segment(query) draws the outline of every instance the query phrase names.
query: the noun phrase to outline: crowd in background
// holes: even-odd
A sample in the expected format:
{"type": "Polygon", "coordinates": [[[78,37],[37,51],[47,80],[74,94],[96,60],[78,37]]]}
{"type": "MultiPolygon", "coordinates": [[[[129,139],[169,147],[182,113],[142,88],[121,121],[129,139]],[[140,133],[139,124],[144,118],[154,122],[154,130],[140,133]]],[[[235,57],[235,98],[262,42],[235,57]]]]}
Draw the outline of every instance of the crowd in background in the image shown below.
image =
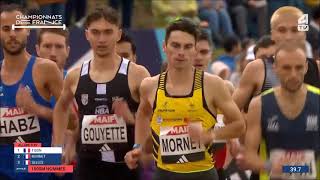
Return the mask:
{"type": "MultiPolygon", "coordinates": [[[[99,6],[101,3],[112,7],[120,11],[122,19],[122,27],[127,29],[132,28],[144,28],[135,26],[134,21],[140,17],[133,18],[136,11],[137,6],[143,5],[145,9],[151,10],[152,16],[143,18],[152,18],[154,28],[163,28],[171,21],[178,17],[190,17],[202,27],[208,30],[214,44],[214,57],[209,66],[208,71],[218,75],[224,79],[230,79],[236,86],[246,64],[257,57],[253,47],[256,45],[261,46],[259,49],[264,52],[267,47],[267,54],[273,51],[271,40],[268,36],[270,29],[269,21],[272,13],[281,6],[289,5],[297,7],[309,15],[309,30],[307,33],[307,41],[306,46],[308,57],[318,59],[319,55],[320,17],[320,1],[314,0],[143,0],[135,0],[95,0],[91,1],[81,0],[32,0],[28,1],[20,0],[9,1],[20,4],[29,9],[30,13],[53,14],[51,15],[63,14],[63,22],[69,27],[82,27],[86,15],[93,6],[99,6]]],[[[6,1],[1,1],[1,3],[6,3],[6,1]]]]}

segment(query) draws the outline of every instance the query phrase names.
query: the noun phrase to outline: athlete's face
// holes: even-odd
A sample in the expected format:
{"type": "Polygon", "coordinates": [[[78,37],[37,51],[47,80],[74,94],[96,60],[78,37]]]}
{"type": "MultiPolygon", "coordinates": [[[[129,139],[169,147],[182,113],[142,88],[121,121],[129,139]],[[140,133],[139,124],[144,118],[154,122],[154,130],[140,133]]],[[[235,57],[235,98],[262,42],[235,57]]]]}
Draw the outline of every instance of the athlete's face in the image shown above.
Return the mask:
{"type": "Polygon", "coordinates": [[[118,40],[119,42],[121,35],[121,31],[118,26],[109,22],[103,18],[101,18],[91,23],[86,31],[86,37],[90,44],[94,52],[97,56],[103,57],[108,56],[112,53],[115,52],[115,47],[118,40]]]}
{"type": "Polygon", "coordinates": [[[271,28],[271,37],[273,41],[275,41],[276,44],[279,45],[285,42],[285,43],[296,42],[294,41],[303,42],[306,38],[305,32],[300,31],[299,32],[297,28],[298,26],[298,17],[296,16],[284,15],[280,17],[279,16],[277,20],[271,28]]]}
{"type": "Polygon", "coordinates": [[[16,55],[19,54],[25,49],[27,41],[27,38],[29,34],[29,29],[15,28],[15,30],[12,30],[12,25],[16,23],[16,17],[20,15],[22,15],[22,13],[18,11],[13,11],[11,12],[2,12],[0,18],[1,30],[0,32],[1,44],[5,52],[12,55],[16,55]]]}
{"type": "Polygon", "coordinates": [[[197,54],[195,58],[193,60],[193,66],[204,71],[206,71],[208,66],[208,64],[212,57],[212,51],[210,46],[207,40],[201,40],[197,42],[196,47],[197,54]]]}
{"type": "Polygon", "coordinates": [[[54,61],[58,66],[61,70],[64,67],[66,60],[69,55],[70,48],[66,43],[66,38],[63,36],[55,33],[49,32],[44,32],[46,33],[42,34],[41,41],[39,45],[36,45],[36,48],[38,56],[44,58],[54,61]]]}
{"type": "Polygon", "coordinates": [[[117,43],[116,47],[116,51],[118,55],[122,57],[130,60],[131,61],[136,62],[136,57],[134,53],[133,52],[131,44],[128,42],[119,42],[121,43],[117,43]]]}
{"type": "Polygon", "coordinates": [[[277,75],[278,76],[282,87],[290,92],[295,92],[300,89],[303,83],[304,79],[304,75],[306,74],[307,70],[307,65],[306,56],[304,52],[300,49],[297,49],[297,50],[290,52],[282,50],[279,51],[276,57],[276,59],[274,65],[275,71],[277,75]]]}
{"type": "Polygon", "coordinates": [[[196,55],[195,44],[195,38],[191,34],[181,31],[176,30],[171,32],[169,37],[168,38],[167,43],[164,43],[163,48],[163,49],[167,56],[168,63],[168,67],[171,68],[182,69],[189,66],[192,66],[192,60],[195,56],[196,55]]]}
{"type": "Polygon", "coordinates": [[[257,50],[256,55],[255,54],[256,59],[265,59],[269,57],[272,57],[274,54],[276,49],[274,45],[272,45],[266,48],[261,47],[257,50]]]}

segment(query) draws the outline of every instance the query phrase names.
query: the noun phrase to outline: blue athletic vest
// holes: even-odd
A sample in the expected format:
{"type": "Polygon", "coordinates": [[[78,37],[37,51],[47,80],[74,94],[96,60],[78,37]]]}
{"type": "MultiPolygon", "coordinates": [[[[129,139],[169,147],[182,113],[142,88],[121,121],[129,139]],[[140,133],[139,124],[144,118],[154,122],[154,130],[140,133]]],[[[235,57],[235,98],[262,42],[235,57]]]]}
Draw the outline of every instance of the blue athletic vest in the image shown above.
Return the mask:
{"type": "Polygon", "coordinates": [[[267,156],[269,157],[272,150],[280,149],[283,150],[290,151],[313,150],[316,160],[319,158],[320,146],[320,89],[309,85],[307,85],[307,93],[304,107],[300,114],[293,120],[287,119],[281,111],[277,102],[276,98],[274,94],[274,89],[268,90],[262,94],[262,105],[261,118],[262,136],[265,141],[266,147],[267,156]]]}
{"type": "MultiPolygon", "coordinates": [[[[49,176],[49,174],[28,174],[24,173],[16,174],[14,167],[14,159],[13,142],[41,142],[43,146],[51,146],[52,130],[52,125],[46,120],[38,117],[38,124],[35,117],[29,117],[26,119],[14,121],[10,121],[10,119],[19,116],[24,116],[25,112],[20,108],[16,108],[16,95],[19,85],[23,85],[30,91],[34,99],[38,104],[46,107],[50,107],[50,103],[46,100],[41,97],[37,90],[32,77],[32,72],[33,66],[36,60],[36,57],[32,56],[29,61],[22,77],[16,84],[10,85],[5,85],[2,81],[0,76],[0,107],[2,111],[0,118],[0,158],[1,156],[0,165],[0,176],[7,176],[7,178],[18,179],[47,179],[49,176]],[[14,135],[15,133],[18,134],[22,132],[27,134],[20,135],[14,135]],[[26,131],[28,132],[32,131],[33,133],[28,135],[27,133],[22,131],[26,131]],[[2,137],[6,132],[9,137],[2,137]],[[40,126],[40,132],[34,132],[37,128],[38,130],[40,126]]],[[[0,63],[0,71],[2,66],[0,63]]]]}

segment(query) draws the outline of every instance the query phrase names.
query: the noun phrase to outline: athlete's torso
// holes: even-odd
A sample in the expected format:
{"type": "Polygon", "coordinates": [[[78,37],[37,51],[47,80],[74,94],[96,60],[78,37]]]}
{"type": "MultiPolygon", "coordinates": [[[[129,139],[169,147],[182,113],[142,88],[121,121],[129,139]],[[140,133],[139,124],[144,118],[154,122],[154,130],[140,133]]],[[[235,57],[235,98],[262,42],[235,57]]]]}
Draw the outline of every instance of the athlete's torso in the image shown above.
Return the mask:
{"type": "MultiPolygon", "coordinates": [[[[21,79],[16,83],[12,85],[8,85],[4,84],[0,76],[0,155],[1,153],[0,173],[3,173],[11,177],[15,177],[14,169],[13,152],[13,143],[18,142],[38,142],[42,143],[42,146],[51,146],[52,130],[52,125],[47,120],[40,118],[33,114],[30,114],[22,109],[16,106],[16,94],[20,85],[25,86],[30,92],[35,102],[41,105],[46,107],[50,107],[50,103],[41,96],[38,91],[34,82],[33,78],[32,73],[36,59],[34,56],[31,56],[30,60],[29,60],[23,75],[21,79]]],[[[1,70],[1,63],[0,65],[0,72],[1,70]]],[[[40,175],[37,176],[41,177],[40,175]]]]}
{"type": "Polygon", "coordinates": [[[80,74],[80,78],[75,93],[75,97],[78,108],[81,135],[78,144],[78,151],[80,156],[98,159],[109,162],[123,162],[123,158],[126,152],[132,148],[134,139],[134,126],[126,124],[124,119],[113,114],[112,103],[116,100],[122,99],[127,102],[131,112],[136,112],[138,105],[132,98],[128,82],[128,71],[130,63],[127,59],[123,59],[115,76],[111,81],[103,83],[97,83],[92,80],[89,75],[90,67],[90,61],[85,62],[82,66],[80,74]]]}
{"type": "MultiPolygon", "coordinates": [[[[288,119],[281,111],[274,93],[273,88],[265,92],[262,97],[262,110],[261,119],[262,135],[266,144],[267,153],[270,158],[275,158],[279,153],[281,154],[291,152],[298,152],[306,156],[305,162],[300,162],[304,165],[308,165],[311,169],[316,167],[315,163],[320,149],[320,108],[319,104],[320,96],[320,89],[308,85],[307,88],[308,89],[304,107],[300,114],[294,119],[288,119]]],[[[313,169],[313,173],[317,172],[313,169]]]]}
{"type": "Polygon", "coordinates": [[[154,109],[151,124],[153,144],[153,155],[156,160],[157,167],[172,172],[187,173],[203,171],[213,168],[213,164],[210,149],[210,147],[206,147],[198,142],[191,142],[188,132],[187,122],[197,123],[205,129],[207,130],[214,127],[216,120],[214,115],[208,110],[203,91],[203,77],[204,75],[202,71],[196,70],[194,77],[193,88],[190,94],[185,96],[170,96],[166,90],[166,81],[167,73],[162,73],[159,77],[159,82],[153,109],[154,109]]]}

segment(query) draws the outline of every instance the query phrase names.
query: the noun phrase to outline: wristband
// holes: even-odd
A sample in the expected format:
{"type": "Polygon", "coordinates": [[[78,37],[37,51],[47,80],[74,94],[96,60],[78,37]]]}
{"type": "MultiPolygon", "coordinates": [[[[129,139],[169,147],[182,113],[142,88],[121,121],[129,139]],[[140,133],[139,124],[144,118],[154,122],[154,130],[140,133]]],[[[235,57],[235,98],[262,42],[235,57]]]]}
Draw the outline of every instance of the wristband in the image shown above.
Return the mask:
{"type": "Polygon", "coordinates": [[[141,148],[141,145],[139,144],[134,144],[132,148],[132,149],[136,149],[141,148]]]}

